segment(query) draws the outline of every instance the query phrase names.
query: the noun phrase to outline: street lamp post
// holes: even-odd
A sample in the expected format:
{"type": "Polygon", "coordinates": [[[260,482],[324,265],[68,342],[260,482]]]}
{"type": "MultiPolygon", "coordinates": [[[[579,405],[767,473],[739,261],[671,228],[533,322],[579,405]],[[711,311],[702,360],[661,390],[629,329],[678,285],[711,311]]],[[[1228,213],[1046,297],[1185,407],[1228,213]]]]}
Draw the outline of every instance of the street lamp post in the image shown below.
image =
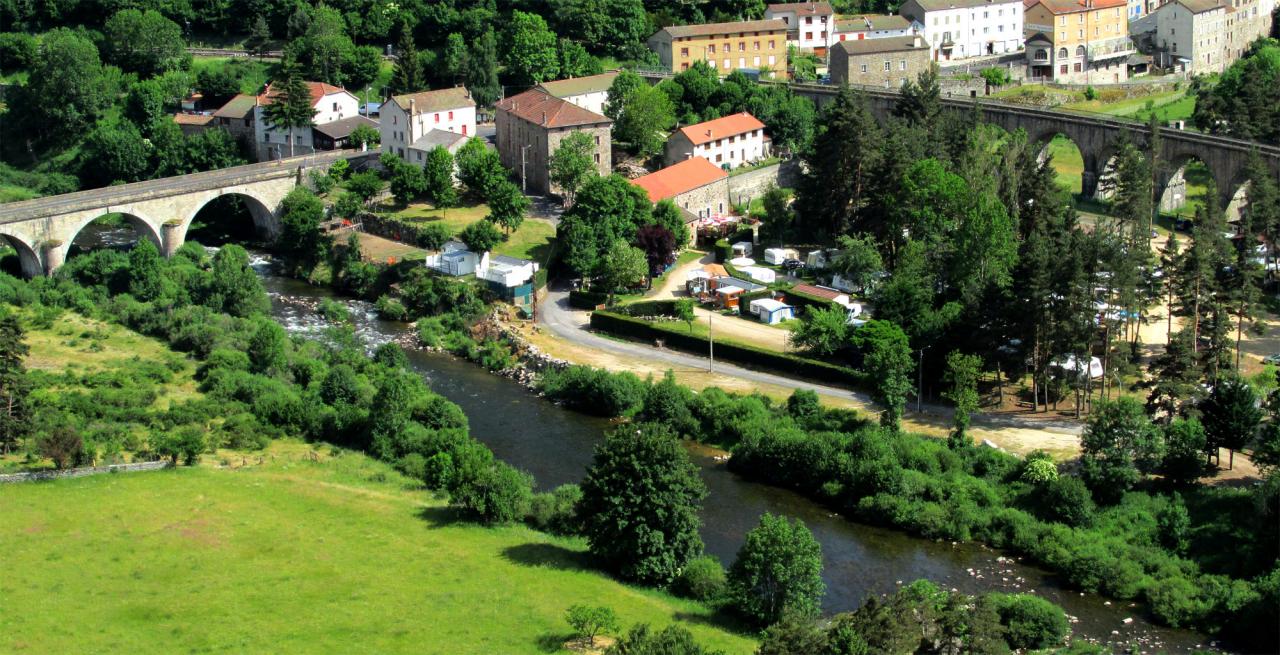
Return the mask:
{"type": "Polygon", "coordinates": [[[527,144],[521,147],[521,167],[522,193],[527,193],[526,162],[526,150],[533,145],[531,144],[527,144]]]}
{"type": "Polygon", "coordinates": [[[917,401],[917,413],[922,413],[922,397],[923,375],[923,356],[927,347],[920,350],[918,364],[918,378],[917,401]]]}

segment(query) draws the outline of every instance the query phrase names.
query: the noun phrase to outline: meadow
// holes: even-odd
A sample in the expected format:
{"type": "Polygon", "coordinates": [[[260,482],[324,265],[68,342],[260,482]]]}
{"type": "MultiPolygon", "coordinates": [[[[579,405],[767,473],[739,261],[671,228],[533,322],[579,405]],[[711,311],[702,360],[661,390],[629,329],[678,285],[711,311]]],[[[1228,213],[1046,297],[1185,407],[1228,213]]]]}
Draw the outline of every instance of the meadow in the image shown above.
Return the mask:
{"type": "Polygon", "coordinates": [[[148,473],[109,475],[6,488],[4,512],[0,512],[0,551],[5,552],[8,572],[0,581],[7,607],[26,609],[0,613],[0,651],[173,653],[200,652],[555,653],[569,637],[564,610],[576,602],[614,607],[624,625],[683,623],[703,643],[731,654],[753,652],[754,641],[717,627],[708,608],[652,590],[624,585],[590,568],[582,540],[548,536],[521,526],[490,528],[456,520],[444,503],[385,465],[358,454],[285,440],[263,453],[246,456],[224,452],[206,459],[206,465],[148,473]]]}

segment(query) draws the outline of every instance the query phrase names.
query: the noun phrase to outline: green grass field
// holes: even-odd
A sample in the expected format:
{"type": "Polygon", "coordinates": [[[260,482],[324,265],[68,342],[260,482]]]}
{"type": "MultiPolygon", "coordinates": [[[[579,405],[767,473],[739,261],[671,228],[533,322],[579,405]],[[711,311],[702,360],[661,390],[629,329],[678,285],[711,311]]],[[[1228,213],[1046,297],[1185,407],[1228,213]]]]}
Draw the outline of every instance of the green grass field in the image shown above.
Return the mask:
{"type": "Polygon", "coordinates": [[[360,455],[320,453],[321,462],[304,460],[308,445],[287,443],[274,446],[264,464],[236,470],[203,467],[144,473],[109,475],[5,488],[0,523],[0,551],[5,553],[6,572],[0,586],[7,610],[0,614],[0,651],[43,653],[97,652],[376,653],[506,654],[560,652],[569,632],[562,615],[574,603],[605,604],[615,609],[624,624],[683,622],[701,642],[729,653],[752,653],[754,641],[719,628],[706,607],[651,590],[623,585],[588,567],[581,540],[551,537],[520,526],[487,528],[456,521],[450,510],[386,466],[360,455]]]}
{"type": "MultiPolygon", "coordinates": [[[[494,250],[498,254],[533,260],[544,264],[554,243],[555,228],[549,221],[527,217],[520,227],[494,250]]],[[[486,204],[440,209],[427,204],[415,204],[403,209],[395,211],[394,215],[399,219],[415,223],[439,222],[445,225],[455,236],[473,222],[484,219],[490,212],[486,204]]]]}
{"type": "Polygon", "coordinates": [[[1052,155],[1052,166],[1058,174],[1056,180],[1060,187],[1072,194],[1079,194],[1082,189],[1083,161],[1082,156],[1077,146],[1065,136],[1058,135],[1048,144],[1048,154],[1052,155]]]}

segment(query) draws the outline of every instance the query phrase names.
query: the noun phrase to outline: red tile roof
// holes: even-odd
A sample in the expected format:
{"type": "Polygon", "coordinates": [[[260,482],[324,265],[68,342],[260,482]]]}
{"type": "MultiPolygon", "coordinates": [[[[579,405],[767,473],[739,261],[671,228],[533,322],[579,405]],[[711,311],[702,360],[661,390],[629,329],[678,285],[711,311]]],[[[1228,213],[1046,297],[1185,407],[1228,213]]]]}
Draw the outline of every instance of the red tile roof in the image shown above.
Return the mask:
{"type": "Polygon", "coordinates": [[[745,133],[764,128],[764,124],[749,113],[744,112],[680,128],[685,137],[694,145],[701,145],[718,139],[745,133]]]}
{"type": "Polygon", "coordinates": [[[551,95],[542,89],[534,88],[497,102],[497,108],[523,120],[544,127],[567,127],[611,123],[610,119],[551,95]]]}
{"type": "Polygon", "coordinates": [[[653,203],[670,198],[728,177],[728,173],[702,157],[693,157],[631,181],[632,183],[644,189],[653,203]]]}
{"type": "MultiPolygon", "coordinates": [[[[346,89],[321,82],[311,82],[306,82],[309,89],[313,106],[318,105],[325,96],[333,93],[344,92],[346,89]]],[[[258,101],[260,105],[269,105],[279,93],[278,89],[273,87],[273,83],[268,83],[263,93],[258,96],[258,101]]]]}
{"type": "Polygon", "coordinates": [[[179,125],[187,125],[200,126],[208,124],[213,118],[213,115],[197,114],[191,114],[179,113],[173,115],[173,121],[179,125]]]}
{"type": "Polygon", "coordinates": [[[791,291],[827,300],[834,300],[841,296],[846,296],[848,295],[835,289],[805,284],[798,284],[791,289],[791,291]]]}

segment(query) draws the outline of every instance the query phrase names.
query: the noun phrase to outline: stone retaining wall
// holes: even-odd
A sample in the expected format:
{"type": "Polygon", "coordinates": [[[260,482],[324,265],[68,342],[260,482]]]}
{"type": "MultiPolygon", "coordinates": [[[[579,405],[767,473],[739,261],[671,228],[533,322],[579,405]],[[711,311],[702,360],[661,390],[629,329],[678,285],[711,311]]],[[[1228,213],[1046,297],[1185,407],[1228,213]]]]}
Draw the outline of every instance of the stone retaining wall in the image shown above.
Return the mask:
{"type": "Polygon", "coordinates": [[[771,184],[775,184],[780,187],[793,187],[798,183],[800,176],[799,162],[793,159],[738,175],[731,175],[728,179],[729,199],[735,205],[744,204],[757,197],[762,196],[771,184]]]}
{"type": "Polygon", "coordinates": [[[83,477],[93,475],[109,473],[134,472],[156,470],[172,467],[172,463],[167,460],[91,467],[85,467],[63,470],[30,472],[0,475],[0,484],[83,477]]]}

